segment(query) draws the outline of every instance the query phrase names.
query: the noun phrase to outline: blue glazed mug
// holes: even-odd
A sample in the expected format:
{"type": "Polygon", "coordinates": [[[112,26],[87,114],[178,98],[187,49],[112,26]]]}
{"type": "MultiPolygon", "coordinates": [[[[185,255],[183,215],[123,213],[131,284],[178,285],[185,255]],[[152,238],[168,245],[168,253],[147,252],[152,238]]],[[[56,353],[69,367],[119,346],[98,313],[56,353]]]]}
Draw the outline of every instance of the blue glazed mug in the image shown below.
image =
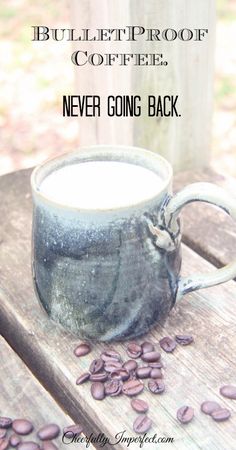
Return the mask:
{"type": "Polygon", "coordinates": [[[157,323],[163,323],[176,301],[189,292],[228,281],[236,276],[236,262],[228,265],[209,274],[196,274],[183,279],[180,275],[181,259],[181,238],[180,225],[178,216],[183,206],[194,201],[208,202],[218,206],[235,218],[236,214],[235,202],[224,190],[210,183],[193,183],[172,197],[172,167],[166,160],[157,154],[140,148],[115,146],[93,146],[53,159],[38,167],[33,171],[31,180],[33,197],[33,275],[35,288],[40,301],[51,318],[82,338],[103,341],[130,339],[143,334],[157,323]],[[162,180],[161,186],[156,195],[143,201],[123,207],[106,209],[91,209],[71,207],[60,202],[53,201],[40,191],[41,182],[51,173],[65,166],[88,161],[114,161],[134,164],[155,172],[162,180]]]}

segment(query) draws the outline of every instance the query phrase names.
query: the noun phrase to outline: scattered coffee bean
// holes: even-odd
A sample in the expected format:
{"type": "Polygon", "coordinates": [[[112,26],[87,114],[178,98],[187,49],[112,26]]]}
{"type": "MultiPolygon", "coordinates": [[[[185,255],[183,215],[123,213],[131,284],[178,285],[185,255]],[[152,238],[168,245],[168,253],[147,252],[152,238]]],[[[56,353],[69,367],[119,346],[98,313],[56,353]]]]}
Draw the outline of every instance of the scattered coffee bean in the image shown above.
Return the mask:
{"type": "Polygon", "coordinates": [[[176,335],[175,338],[176,342],[179,344],[184,346],[187,345],[191,344],[194,340],[192,336],[190,335],[176,335]]]}
{"type": "Polygon", "coordinates": [[[133,370],[129,372],[129,378],[130,380],[135,379],[137,378],[136,371],[137,370],[133,370]]]}
{"type": "Polygon", "coordinates": [[[131,342],[128,346],[126,350],[129,357],[133,359],[136,359],[140,357],[142,353],[142,347],[134,342],[131,342]]]}
{"type": "Polygon", "coordinates": [[[123,383],[118,380],[108,380],[104,385],[105,390],[105,394],[111,396],[111,397],[119,395],[122,391],[122,389],[123,383]]]}
{"type": "Polygon", "coordinates": [[[0,428],[2,428],[6,429],[11,427],[12,423],[12,419],[7,417],[0,417],[0,428]]]}
{"type": "Polygon", "coordinates": [[[40,440],[50,440],[54,439],[58,436],[60,432],[60,427],[59,429],[58,425],[51,423],[53,424],[48,424],[44,426],[38,431],[37,435],[40,440]]]}
{"type": "Polygon", "coordinates": [[[149,353],[154,351],[155,349],[152,343],[146,341],[141,344],[142,351],[143,355],[145,353],[149,353]]]}
{"type": "Polygon", "coordinates": [[[133,427],[134,432],[141,434],[146,433],[151,428],[152,424],[152,423],[151,419],[147,416],[143,414],[141,415],[139,415],[134,422],[133,427]]]}
{"type": "Polygon", "coordinates": [[[129,372],[124,369],[120,369],[116,371],[115,371],[110,374],[110,378],[113,380],[114,379],[116,379],[124,381],[128,380],[130,375],[129,372]]]}
{"type": "Polygon", "coordinates": [[[33,429],[34,428],[32,423],[28,420],[24,419],[17,419],[12,422],[12,429],[13,429],[15,433],[22,435],[27,435],[31,433],[33,429]]]}
{"type": "Polygon", "coordinates": [[[40,449],[39,445],[35,442],[31,441],[26,441],[19,444],[18,449],[19,450],[40,450],[40,449]]]}
{"type": "Polygon", "coordinates": [[[11,446],[15,448],[16,447],[21,443],[21,439],[20,436],[16,435],[18,434],[14,434],[11,436],[10,437],[9,441],[11,446]]]}
{"type": "Polygon", "coordinates": [[[100,358],[98,359],[93,360],[89,368],[90,373],[93,374],[100,372],[103,369],[104,365],[104,361],[100,358]]]}
{"type": "Polygon", "coordinates": [[[90,380],[94,382],[103,382],[107,380],[108,378],[108,373],[106,372],[103,372],[99,373],[90,375],[90,380]]]}
{"type": "Polygon", "coordinates": [[[155,368],[150,368],[151,370],[150,377],[154,379],[158,379],[163,378],[163,375],[161,369],[155,368]]]}
{"type": "Polygon", "coordinates": [[[158,342],[163,350],[168,353],[173,352],[176,347],[176,341],[172,338],[168,336],[167,336],[163,338],[158,342]]]}
{"type": "MultiPolygon", "coordinates": [[[[100,354],[100,358],[93,360],[89,368],[90,373],[86,372],[78,377],[76,384],[81,384],[88,380],[92,381],[91,388],[91,393],[94,399],[101,400],[108,396],[114,397],[123,393],[130,397],[140,394],[144,390],[144,385],[141,380],[147,378],[151,378],[148,382],[149,391],[155,394],[160,394],[165,391],[162,371],[163,365],[160,352],[156,351],[154,346],[151,342],[145,341],[140,345],[134,341],[129,343],[126,350],[130,360],[123,362],[120,354],[114,350],[108,348],[100,354]],[[139,367],[135,360],[140,357],[148,365],[139,367]]],[[[135,421],[133,426],[136,433],[144,433],[150,429],[152,422],[144,413],[148,410],[148,404],[143,400],[137,399],[133,399],[130,404],[135,411],[142,413],[135,421]]],[[[173,352],[178,342],[181,345],[187,345],[193,342],[193,337],[189,335],[176,335],[175,340],[168,336],[161,339],[159,343],[162,349],[167,352],[173,352]]],[[[191,421],[194,415],[194,409],[188,406],[184,406],[178,410],[177,415],[178,420],[183,423],[187,423],[191,421]]],[[[75,350],[75,354],[79,356],[87,354],[88,346],[91,351],[89,344],[84,343],[79,345],[75,350]]],[[[203,402],[201,409],[207,414],[211,414],[212,408],[211,402],[203,402]]],[[[64,431],[76,432],[75,425],[64,429],[64,431]]],[[[51,448],[42,447],[45,450],[51,450],[51,448]]],[[[79,431],[81,433],[82,427],[79,431]]]]}
{"type": "Polygon", "coordinates": [[[184,424],[188,423],[193,419],[194,415],[194,410],[192,407],[186,406],[182,406],[182,407],[178,409],[177,414],[177,418],[179,421],[180,422],[184,424]]]}
{"type": "Polygon", "coordinates": [[[151,351],[153,352],[148,352],[142,355],[141,358],[144,361],[149,363],[150,362],[156,362],[160,359],[161,355],[160,353],[156,351],[151,351]]]}
{"type": "Polygon", "coordinates": [[[149,378],[151,371],[152,370],[151,367],[145,366],[147,367],[138,367],[138,369],[136,371],[137,377],[141,379],[149,378]]]}
{"type": "Polygon", "coordinates": [[[75,424],[68,426],[63,429],[63,433],[66,434],[67,434],[68,437],[70,432],[71,435],[75,434],[78,435],[82,433],[83,429],[82,425],[80,424],[75,424]]]}
{"type": "MultiPolygon", "coordinates": [[[[112,380],[118,380],[118,381],[122,380],[122,376],[120,372],[121,371],[115,371],[110,373],[110,377],[108,377],[112,380]]],[[[126,379],[130,378],[129,377],[129,375],[128,375],[126,379]]]]}
{"type": "Polygon", "coordinates": [[[131,405],[132,407],[136,412],[143,413],[147,412],[149,408],[149,406],[147,402],[141,399],[132,399],[131,401],[131,405]]]}
{"type": "Polygon", "coordinates": [[[8,449],[9,445],[9,440],[6,438],[4,438],[0,440],[0,450],[4,450],[8,449]]]}
{"type": "Polygon", "coordinates": [[[125,395],[129,396],[133,396],[137,395],[143,391],[144,387],[143,383],[139,380],[134,379],[132,380],[131,380],[124,382],[122,390],[125,395]]]}
{"type": "Polygon", "coordinates": [[[126,361],[123,365],[123,368],[129,372],[130,372],[137,369],[138,365],[136,361],[134,360],[130,360],[126,361]]]}
{"type": "Polygon", "coordinates": [[[162,380],[158,379],[151,379],[153,380],[149,380],[148,385],[149,390],[153,393],[155,394],[159,394],[165,391],[165,386],[162,380]]]}
{"type": "Polygon", "coordinates": [[[75,356],[80,357],[87,355],[89,352],[90,354],[91,348],[90,344],[86,343],[82,343],[80,344],[75,348],[74,352],[75,356]]]}
{"type": "Polygon", "coordinates": [[[152,368],[155,368],[160,369],[164,367],[162,362],[160,361],[156,362],[152,362],[147,364],[152,368]]]}
{"type": "Polygon", "coordinates": [[[118,361],[114,361],[116,360],[108,362],[107,362],[104,367],[105,371],[110,373],[117,370],[122,368],[122,363],[118,361]]]}
{"type": "Polygon", "coordinates": [[[100,382],[93,382],[91,386],[91,393],[94,399],[99,400],[103,400],[105,396],[105,393],[104,384],[103,384],[100,382]]]}
{"type": "Polygon", "coordinates": [[[77,378],[76,383],[78,385],[82,384],[87,381],[90,377],[90,373],[89,372],[85,372],[87,373],[84,373],[77,378]]]}
{"type": "Polygon", "coordinates": [[[231,414],[229,410],[225,408],[221,408],[212,412],[211,416],[215,421],[220,422],[224,421],[230,418],[231,414]]]}
{"type": "Polygon", "coordinates": [[[119,353],[111,349],[110,350],[108,349],[102,353],[100,357],[104,362],[118,360],[116,361],[120,361],[121,359],[121,357],[119,353]]]}
{"type": "Polygon", "coordinates": [[[201,411],[206,414],[209,415],[210,415],[215,411],[222,408],[220,406],[217,402],[213,401],[206,401],[201,404],[201,411]]]}
{"type": "Polygon", "coordinates": [[[0,429],[0,439],[2,439],[6,436],[7,430],[5,429],[0,429]]]}
{"type": "Polygon", "coordinates": [[[220,394],[227,398],[232,399],[236,399],[236,386],[230,385],[225,385],[220,388],[220,394]]]}
{"type": "Polygon", "coordinates": [[[53,442],[49,441],[44,441],[42,445],[42,450],[58,450],[58,448],[53,442]]]}

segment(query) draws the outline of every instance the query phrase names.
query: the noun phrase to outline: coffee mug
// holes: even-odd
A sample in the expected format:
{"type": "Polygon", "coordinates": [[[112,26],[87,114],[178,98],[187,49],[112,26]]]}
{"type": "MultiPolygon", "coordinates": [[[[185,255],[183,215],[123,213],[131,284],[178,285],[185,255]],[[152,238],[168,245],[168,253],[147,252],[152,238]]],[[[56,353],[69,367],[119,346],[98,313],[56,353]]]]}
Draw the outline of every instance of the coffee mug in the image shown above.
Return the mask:
{"type": "MultiPolygon", "coordinates": [[[[236,219],[235,201],[224,190],[210,183],[193,183],[172,197],[172,167],[164,158],[155,153],[137,147],[109,146],[93,146],[50,160],[33,170],[31,181],[33,197],[33,277],[38,298],[51,318],[82,338],[101,341],[121,340],[133,338],[143,334],[157,323],[163,323],[177,300],[187,293],[228,281],[236,276],[236,262],[207,274],[196,274],[184,278],[180,276],[181,260],[181,238],[179,214],[183,206],[194,201],[202,201],[216,205],[236,219]],[[54,201],[41,189],[42,183],[49,175],[62,168],[76,164],[101,161],[121,162],[147,169],[158,176],[160,183],[154,195],[131,204],[110,206],[106,208],[96,207],[78,207],[69,205],[63,200],[54,201]]],[[[94,192],[97,181],[92,179],[94,192]]],[[[132,190],[132,179],[130,179],[130,190],[132,190]]],[[[122,187],[122,176],[120,182],[122,187]]]]}

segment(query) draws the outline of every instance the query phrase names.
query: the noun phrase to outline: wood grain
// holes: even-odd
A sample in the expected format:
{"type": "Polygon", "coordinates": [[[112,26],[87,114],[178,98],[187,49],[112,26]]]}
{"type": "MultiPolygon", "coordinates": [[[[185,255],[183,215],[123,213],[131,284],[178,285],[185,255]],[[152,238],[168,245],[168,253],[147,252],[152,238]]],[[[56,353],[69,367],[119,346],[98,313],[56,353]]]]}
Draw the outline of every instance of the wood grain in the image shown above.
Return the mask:
{"type": "MultiPolygon", "coordinates": [[[[130,409],[130,401],[127,397],[107,398],[101,402],[91,399],[89,384],[75,386],[75,378],[87,369],[92,359],[98,355],[105,346],[100,344],[94,344],[92,354],[80,359],[75,358],[72,351],[79,340],[51,322],[37,302],[32,285],[30,263],[31,208],[29,178],[29,172],[23,171],[0,178],[0,214],[1,220],[0,233],[1,237],[0,258],[0,299],[1,303],[0,326],[2,333],[38,378],[70,415],[74,421],[81,420],[88,434],[92,431],[96,434],[102,432],[111,439],[120,431],[127,430],[127,434],[133,437],[132,424],[137,414],[130,409]]],[[[150,339],[159,348],[158,340],[163,336],[184,333],[192,333],[196,342],[188,347],[178,346],[172,355],[164,355],[166,391],[163,395],[155,396],[146,390],[141,396],[150,403],[150,416],[153,420],[153,427],[148,436],[155,433],[159,436],[174,437],[174,444],[166,444],[165,448],[195,449],[200,448],[228,450],[235,448],[236,432],[235,424],[236,412],[236,403],[220,396],[219,388],[222,384],[235,383],[235,362],[236,342],[235,305],[236,287],[234,282],[189,295],[182,299],[172,312],[164,327],[156,327],[145,339],[150,339]],[[199,411],[202,401],[213,399],[232,410],[232,418],[226,423],[216,423],[199,411]],[[179,424],[176,419],[176,410],[185,403],[195,408],[195,417],[192,423],[186,426],[179,424]]],[[[183,246],[184,274],[215,269],[191,250],[183,246]]],[[[125,357],[125,345],[117,344],[113,346],[125,357]]],[[[143,447],[148,450],[155,449],[154,445],[147,444],[143,447]]],[[[115,448],[122,449],[127,448],[120,442],[115,448]]],[[[108,443],[105,448],[109,449],[114,448],[108,443]]],[[[132,448],[139,448],[136,443],[132,448]]]]}
{"type": "MultiPolygon", "coordinates": [[[[42,386],[19,357],[0,335],[0,358],[1,362],[0,371],[1,386],[0,405],[0,414],[13,419],[20,418],[24,418],[30,420],[34,425],[34,431],[28,436],[23,440],[37,440],[36,435],[37,430],[46,424],[51,423],[56,423],[61,429],[73,423],[69,416],[65,414],[48,392],[42,386]]],[[[57,444],[59,449],[64,449],[68,447],[62,443],[61,435],[53,441],[57,444]]],[[[70,448],[75,449],[79,446],[75,444],[71,444],[70,448]]],[[[81,443],[79,448],[86,449],[85,444],[81,443]]],[[[93,449],[92,445],[90,448],[93,449]]]]}
{"type": "Polygon", "coordinates": [[[109,144],[138,145],[160,153],[169,160],[176,169],[181,170],[192,167],[201,167],[208,163],[210,142],[213,89],[213,63],[215,40],[215,0],[208,0],[206,8],[206,0],[181,0],[174,2],[163,0],[119,0],[72,0],[71,5],[71,20],[79,35],[81,28],[90,28],[92,32],[98,28],[123,28],[128,25],[134,25],[163,30],[170,28],[178,30],[185,28],[209,28],[209,34],[200,42],[193,41],[183,42],[176,39],[173,43],[163,40],[159,42],[147,41],[143,35],[136,42],[124,41],[120,42],[108,41],[74,42],[74,51],[82,50],[91,53],[140,53],[144,54],[163,53],[163,60],[168,62],[168,66],[137,66],[129,65],[125,67],[120,65],[94,67],[90,65],[75,67],[76,85],[75,95],[100,95],[102,106],[101,117],[79,118],[80,128],[80,143],[84,145],[97,144],[109,144]],[[106,113],[106,99],[108,95],[139,95],[142,99],[142,117],[109,117],[106,113]],[[173,95],[179,94],[178,112],[182,117],[149,117],[147,111],[147,95],[173,95]]]}
{"type": "MultiPolygon", "coordinates": [[[[193,249],[202,256],[217,267],[221,267],[236,258],[235,242],[236,236],[236,225],[230,217],[222,211],[204,203],[195,202],[185,207],[181,213],[181,217],[183,224],[182,230],[183,234],[183,242],[193,249]]],[[[187,171],[176,174],[174,178],[174,192],[193,182],[205,181],[214,183],[226,189],[230,195],[234,196],[236,202],[236,181],[234,178],[225,176],[216,172],[209,168],[199,170],[187,171]]]]}

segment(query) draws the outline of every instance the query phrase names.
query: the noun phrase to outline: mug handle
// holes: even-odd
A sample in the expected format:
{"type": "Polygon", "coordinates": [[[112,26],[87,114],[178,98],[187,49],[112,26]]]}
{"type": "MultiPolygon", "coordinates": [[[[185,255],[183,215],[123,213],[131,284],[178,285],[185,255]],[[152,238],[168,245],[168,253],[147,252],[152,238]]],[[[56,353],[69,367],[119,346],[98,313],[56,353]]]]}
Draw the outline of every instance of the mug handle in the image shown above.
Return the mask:
{"type": "MultiPolygon", "coordinates": [[[[196,201],[201,201],[209,203],[219,207],[236,220],[236,200],[232,197],[223,189],[211,183],[200,182],[189,185],[172,197],[164,207],[162,214],[162,220],[166,229],[170,234],[173,239],[177,238],[179,231],[178,215],[183,207],[189,203],[196,201]]],[[[196,273],[191,276],[184,277],[180,277],[178,282],[176,298],[177,300],[187,293],[203,288],[205,288],[220,284],[230,280],[236,277],[236,260],[227,265],[208,274],[200,274],[196,273]]]]}

